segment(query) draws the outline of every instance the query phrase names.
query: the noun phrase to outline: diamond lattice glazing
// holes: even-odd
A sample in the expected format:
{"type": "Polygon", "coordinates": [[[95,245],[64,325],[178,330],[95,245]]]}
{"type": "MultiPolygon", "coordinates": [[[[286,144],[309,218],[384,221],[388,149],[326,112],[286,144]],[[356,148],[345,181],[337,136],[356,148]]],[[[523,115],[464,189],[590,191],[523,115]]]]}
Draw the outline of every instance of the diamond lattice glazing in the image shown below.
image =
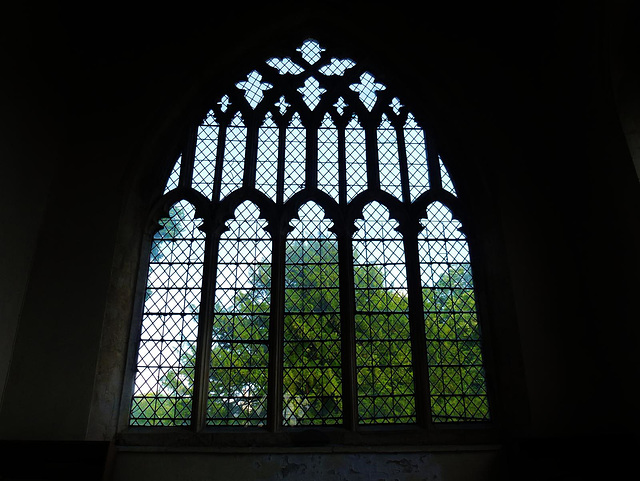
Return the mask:
{"type": "Polygon", "coordinates": [[[411,114],[409,114],[404,129],[404,134],[410,192],[411,200],[415,200],[420,195],[429,189],[429,180],[427,162],[427,152],[424,132],[417,124],[411,114]]]}
{"type": "Polygon", "coordinates": [[[360,423],[406,423],[415,422],[414,388],[409,326],[406,271],[402,239],[389,217],[387,209],[380,203],[370,203],[364,209],[364,220],[356,222],[358,229],[353,237],[355,298],[356,302],[356,370],[358,390],[358,413],[360,423]]]}
{"type": "Polygon", "coordinates": [[[207,423],[215,425],[263,425],[266,421],[267,376],[268,368],[268,336],[271,292],[271,244],[269,235],[262,229],[266,221],[259,219],[259,211],[253,203],[245,202],[236,209],[235,218],[228,222],[228,230],[223,233],[219,243],[209,378],[209,391],[207,409],[207,423]]]}
{"type": "Polygon", "coordinates": [[[317,204],[309,203],[299,208],[299,220],[292,222],[294,228],[288,237],[286,247],[283,365],[283,419],[285,425],[323,425],[338,424],[342,422],[342,379],[341,366],[339,276],[338,251],[336,238],[328,229],[331,222],[324,218],[324,211],[317,204]]]}
{"type": "Polygon", "coordinates": [[[286,130],[284,186],[284,201],[288,200],[296,193],[304,188],[305,184],[306,139],[306,130],[301,121],[299,114],[295,113],[289,125],[286,130]]]}
{"type": "Polygon", "coordinates": [[[279,130],[272,118],[271,112],[269,113],[259,131],[256,176],[256,189],[262,192],[274,201],[276,200],[276,186],[278,154],[278,146],[279,130]]]}
{"type": "Polygon", "coordinates": [[[381,189],[386,191],[398,199],[402,200],[402,194],[400,170],[398,151],[397,135],[394,128],[387,117],[383,114],[382,119],[377,131],[378,151],[380,183],[381,189]]]}
{"type": "Polygon", "coordinates": [[[347,162],[346,174],[347,182],[347,201],[349,202],[360,193],[366,189],[367,185],[367,171],[366,160],[365,137],[365,131],[360,125],[355,115],[347,126],[345,134],[346,140],[345,151],[347,162]]]}
{"type": "Polygon", "coordinates": [[[246,145],[246,130],[239,112],[233,118],[231,123],[227,129],[223,163],[223,170],[222,177],[224,181],[221,184],[221,197],[224,198],[229,194],[242,186],[246,145]]]}
{"type": "Polygon", "coordinates": [[[328,114],[326,114],[318,132],[318,188],[331,196],[338,203],[339,185],[338,180],[339,176],[338,167],[338,134],[336,129],[328,114]]]}
{"type": "Polygon", "coordinates": [[[160,228],[154,237],[149,265],[134,390],[130,414],[130,424],[147,426],[164,425],[181,425],[190,423],[192,406],[191,400],[194,376],[194,364],[197,341],[198,317],[204,248],[204,235],[198,228],[199,223],[194,217],[194,209],[189,203],[182,201],[171,208],[169,217],[160,220],[160,228]]]}
{"type": "Polygon", "coordinates": [[[426,132],[394,93],[352,59],[334,57],[314,40],[307,40],[295,51],[280,54],[231,83],[226,95],[215,94],[219,100],[194,130],[185,130],[185,146],[172,167],[154,216],[166,205],[175,204],[153,240],[146,277],[146,294],[142,316],[137,368],[130,414],[132,426],[187,425],[193,419],[211,426],[259,427],[339,425],[356,413],[358,424],[403,424],[429,417],[438,424],[489,420],[489,408],[468,242],[445,204],[461,208],[452,179],[433,142],[428,142],[434,158],[428,159],[426,132]],[[198,327],[202,285],[209,286],[205,299],[206,312],[198,327]],[[412,339],[409,327],[409,295],[413,333],[425,328],[425,339],[412,339]],[[418,253],[420,265],[406,266],[404,247],[410,259],[418,253]],[[404,239],[400,232],[413,232],[422,223],[422,232],[404,239]],[[355,391],[343,397],[343,379],[348,390],[355,379],[355,391]],[[338,237],[342,248],[352,245],[352,252],[338,252],[338,237]],[[416,400],[414,382],[425,389],[416,400]],[[427,354],[415,357],[411,344],[427,354]],[[354,336],[341,338],[345,325],[354,336]],[[429,169],[440,185],[429,179],[429,169]],[[270,327],[278,336],[267,337],[270,327]]]}
{"type": "Polygon", "coordinates": [[[216,165],[216,156],[219,130],[219,126],[211,110],[205,120],[198,128],[195,153],[192,180],[192,187],[208,198],[212,198],[215,171],[216,165]]]}
{"type": "Polygon", "coordinates": [[[489,419],[489,412],[480,338],[480,332],[475,305],[475,296],[467,243],[464,234],[459,231],[459,222],[453,219],[451,212],[443,205],[437,202],[429,205],[424,229],[419,236],[418,241],[423,289],[423,297],[432,419],[437,422],[485,421],[489,419]]]}

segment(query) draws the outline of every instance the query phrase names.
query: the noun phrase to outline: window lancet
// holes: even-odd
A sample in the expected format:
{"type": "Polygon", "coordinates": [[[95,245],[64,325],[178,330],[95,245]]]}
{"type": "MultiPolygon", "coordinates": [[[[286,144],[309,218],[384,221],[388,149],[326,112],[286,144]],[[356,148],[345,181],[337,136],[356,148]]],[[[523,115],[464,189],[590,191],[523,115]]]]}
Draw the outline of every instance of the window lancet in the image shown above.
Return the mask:
{"type": "Polygon", "coordinates": [[[240,113],[236,113],[227,129],[223,163],[223,177],[225,181],[221,183],[220,193],[223,198],[235,190],[242,186],[244,169],[246,144],[247,133],[240,113]]]}
{"type": "Polygon", "coordinates": [[[272,117],[272,113],[268,113],[262,125],[259,130],[257,156],[256,181],[256,189],[268,196],[274,203],[276,199],[277,186],[273,179],[277,179],[277,174],[279,135],[279,130],[272,117]]]}
{"type": "Polygon", "coordinates": [[[347,201],[351,201],[359,194],[367,189],[367,171],[365,141],[365,131],[360,125],[357,118],[354,116],[347,126],[345,134],[346,139],[345,152],[346,158],[347,196],[347,201]]]}
{"type": "Polygon", "coordinates": [[[470,249],[457,216],[464,207],[435,142],[403,103],[369,71],[351,59],[329,56],[316,40],[307,40],[287,57],[270,59],[241,78],[212,106],[193,129],[170,172],[158,205],[172,204],[168,216],[159,209],[154,218],[160,227],[150,240],[145,296],[137,323],[136,364],[128,404],[129,426],[188,426],[197,429],[239,426],[270,431],[308,426],[352,429],[357,425],[418,424],[428,430],[432,424],[459,424],[490,421],[489,395],[470,249]]]}
{"type": "Polygon", "coordinates": [[[386,191],[398,199],[402,199],[401,184],[401,178],[399,161],[398,144],[395,129],[391,124],[386,115],[382,115],[382,120],[378,128],[378,159],[381,189],[386,191]]]}
{"type": "Polygon", "coordinates": [[[408,308],[406,266],[402,237],[382,204],[372,203],[365,207],[362,220],[356,221],[357,230],[353,236],[355,300],[356,369],[358,392],[358,414],[360,422],[367,424],[376,423],[406,423],[415,422],[415,407],[411,344],[408,308]]]}
{"type": "Polygon", "coordinates": [[[216,160],[219,130],[219,125],[212,111],[210,111],[205,119],[198,127],[197,138],[192,179],[192,187],[201,193],[207,198],[211,198],[213,193],[213,183],[216,166],[216,160]]]}
{"type": "Polygon", "coordinates": [[[198,229],[199,224],[193,206],[182,200],[172,207],[168,217],[160,219],[160,228],[155,234],[152,241],[145,294],[133,397],[131,405],[131,425],[181,425],[190,423],[192,411],[192,401],[195,367],[195,354],[197,346],[198,320],[204,253],[204,233],[198,229]]]}
{"type": "Polygon", "coordinates": [[[302,190],[305,186],[306,160],[306,131],[299,115],[295,113],[289,125],[286,130],[286,135],[284,181],[284,201],[288,200],[296,193],[302,190]]]}
{"type": "Polygon", "coordinates": [[[342,420],[342,390],[339,273],[338,246],[334,234],[330,231],[331,221],[325,218],[323,210],[317,204],[309,203],[299,208],[299,218],[292,222],[294,229],[287,237],[285,267],[284,333],[283,354],[283,417],[285,425],[318,425],[340,424],[342,420]]]}
{"type": "Polygon", "coordinates": [[[328,194],[337,202],[339,202],[339,170],[338,159],[339,155],[338,136],[338,132],[329,115],[325,114],[321,125],[318,132],[318,188],[328,194]]]}
{"type": "Polygon", "coordinates": [[[265,221],[259,219],[259,210],[252,203],[246,202],[237,207],[235,218],[227,223],[228,229],[221,236],[218,246],[218,253],[211,346],[207,414],[207,423],[215,425],[264,425],[266,421],[269,322],[271,298],[271,247],[270,236],[263,229],[265,221]]]}
{"type": "Polygon", "coordinates": [[[418,237],[422,282],[430,392],[432,414],[434,422],[485,420],[489,417],[485,375],[482,359],[481,335],[475,304],[475,293],[467,243],[464,235],[459,229],[460,223],[453,218],[449,208],[435,201],[427,209],[425,227],[418,237]]]}

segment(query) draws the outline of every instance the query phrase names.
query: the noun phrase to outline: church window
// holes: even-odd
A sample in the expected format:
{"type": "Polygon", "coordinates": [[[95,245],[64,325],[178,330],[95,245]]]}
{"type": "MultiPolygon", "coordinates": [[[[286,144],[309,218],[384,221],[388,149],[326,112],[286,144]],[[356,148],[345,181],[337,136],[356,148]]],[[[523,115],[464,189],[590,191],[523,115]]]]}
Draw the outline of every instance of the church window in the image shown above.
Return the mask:
{"type": "Polygon", "coordinates": [[[491,420],[480,318],[469,243],[458,214],[462,201],[435,141],[395,93],[356,61],[334,56],[314,40],[306,40],[286,58],[271,58],[232,84],[218,102],[206,107],[169,172],[155,217],[157,224],[143,271],[146,281],[137,327],[135,367],[128,407],[129,426],[252,427],[275,431],[303,426],[317,428],[392,425],[453,425],[491,420]]]}

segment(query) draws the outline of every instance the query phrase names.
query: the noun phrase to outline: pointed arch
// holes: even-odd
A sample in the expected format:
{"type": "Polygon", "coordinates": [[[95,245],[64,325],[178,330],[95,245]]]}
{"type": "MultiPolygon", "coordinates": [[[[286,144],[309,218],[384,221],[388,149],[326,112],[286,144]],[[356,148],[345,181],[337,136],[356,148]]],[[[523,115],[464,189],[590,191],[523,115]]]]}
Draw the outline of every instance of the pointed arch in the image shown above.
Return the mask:
{"type": "Polygon", "coordinates": [[[194,207],[186,201],[180,201],[172,206],[167,217],[161,219],[151,245],[137,358],[137,371],[134,381],[134,388],[130,411],[131,424],[145,426],[190,424],[192,412],[192,393],[195,371],[192,359],[198,343],[198,322],[203,271],[205,235],[199,228],[200,223],[196,217],[194,207]]]}
{"type": "Polygon", "coordinates": [[[222,178],[220,192],[222,199],[235,190],[239,189],[243,184],[247,135],[247,131],[241,114],[238,111],[233,117],[229,125],[227,126],[222,167],[222,178]]]}
{"type": "Polygon", "coordinates": [[[396,130],[384,113],[377,129],[378,155],[379,159],[380,188],[398,199],[402,199],[402,192],[400,168],[400,163],[396,130]]]}
{"type": "Polygon", "coordinates": [[[366,159],[365,136],[365,131],[358,120],[357,116],[354,115],[347,125],[345,136],[345,151],[346,163],[347,191],[346,195],[348,203],[367,188],[367,170],[366,159]]]}
{"type": "Polygon", "coordinates": [[[351,59],[329,56],[316,40],[308,40],[288,57],[270,59],[230,85],[229,90],[190,129],[151,214],[175,204],[183,211],[172,210],[152,242],[146,281],[154,304],[142,310],[138,361],[133,394],[126,392],[130,426],[189,425],[197,433],[209,427],[234,426],[276,431],[296,426],[340,426],[355,433],[359,424],[416,424],[427,430],[434,423],[464,423],[490,420],[481,340],[467,242],[451,212],[462,220],[465,211],[432,136],[427,136],[421,123],[375,75],[351,59]],[[197,256],[174,261],[161,284],[161,256],[170,245],[191,246],[197,256]],[[148,336],[153,323],[176,333],[174,338],[148,336]],[[189,297],[188,307],[175,307],[181,298],[189,297]],[[173,227],[185,224],[184,239],[173,227]],[[183,327],[167,327],[179,318],[183,327]]]}
{"type": "Polygon", "coordinates": [[[227,229],[220,237],[217,255],[208,382],[207,425],[266,425],[267,384],[269,357],[268,347],[271,298],[271,237],[264,229],[266,221],[260,219],[260,212],[257,206],[249,201],[245,201],[236,208],[234,218],[226,223],[227,229]],[[243,376],[238,376],[236,370],[242,367],[243,376]]]}
{"type": "Polygon", "coordinates": [[[258,142],[256,178],[256,189],[262,192],[274,201],[276,201],[277,185],[274,181],[277,177],[279,139],[279,128],[274,122],[272,114],[269,111],[259,129],[258,142]]]}
{"type": "Polygon", "coordinates": [[[338,131],[329,114],[325,113],[321,125],[318,131],[318,188],[328,194],[337,202],[339,202],[339,158],[338,131]]]}
{"type": "Polygon", "coordinates": [[[390,219],[388,211],[384,205],[374,201],[366,205],[363,211],[363,219],[356,221],[356,231],[353,237],[353,269],[355,292],[355,327],[358,412],[359,421],[364,424],[379,423],[406,423],[415,422],[415,408],[410,331],[405,258],[402,236],[397,230],[397,221],[390,219]]]}
{"type": "Polygon", "coordinates": [[[477,313],[475,292],[468,246],[465,235],[460,231],[460,222],[454,219],[450,210],[443,204],[435,201],[427,207],[424,228],[417,237],[420,260],[425,329],[428,363],[431,406],[431,414],[434,422],[454,422],[485,421],[489,419],[489,410],[480,331],[477,313]]]}
{"type": "Polygon", "coordinates": [[[285,425],[329,425],[342,423],[342,395],[340,297],[338,246],[335,235],[331,231],[332,220],[325,218],[323,209],[312,201],[300,206],[298,217],[291,222],[293,228],[287,237],[284,284],[283,402],[283,417],[285,425]]]}

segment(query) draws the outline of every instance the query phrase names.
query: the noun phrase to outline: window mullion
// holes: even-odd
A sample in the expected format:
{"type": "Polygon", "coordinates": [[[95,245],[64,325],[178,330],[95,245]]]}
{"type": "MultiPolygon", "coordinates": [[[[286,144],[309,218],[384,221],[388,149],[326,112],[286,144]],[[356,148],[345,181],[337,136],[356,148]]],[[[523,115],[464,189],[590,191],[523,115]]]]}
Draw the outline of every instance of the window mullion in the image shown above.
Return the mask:
{"type": "Polygon", "coordinates": [[[306,161],[305,184],[306,188],[317,188],[318,153],[318,126],[314,124],[306,127],[306,161]]]}
{"type": "Polygon", "coordinates": [[[285,251],[286,233],[273,229],[272,269],[271,274],[271,307],[269,327],[269,361],[268,384],[267,417],[267,429],[272,432],[277,432],[281,429],[282,423],[283,373],[283,348],[284,298],[285,284],[284,280],[285,274],[285,251]]]}
{"type": "Polygon", "coordinates": [[[367,185],[369,190],[380,190],[379,166],[378,163],[377,134],[377,125],[365,125],[365,141],[367,170],[367,185]]]}
{"type": "Polygon", "coordinates": [[[339,203],[342,207],[347,205],[347,189],[346,166],[346,138],[345,125],[341,124],[337,125],[338,139],[338,170],[339,168],[338,181],[339,203]]]}
{"type": "Polygon", "coordinates": [[[344,425],[346,429],[353,431],[357,428],[358,417],[357,412],[357,389],[355,355],[356,357],[355,338],[355,296],[354,291],[352,238],[344,232],[338,239],[340,298],[341,331],[342,335],[342,371],[343,407],[344,425]]]}
{"type": "Polygon", "coordinates": [[[425,137],[427,156],[427,163],[429,178],[429,184],[431,189],[442,190],[441,181],[441,175],[438,154],[435,142],[429,132],[425,132],[425,137]]]}
{"type": "Polygon", "coordinates": [[[180,166],[179,187],[190,187],[192,183],[195,152],[196,147],[198,126],[193,126],[188,130],[187,139],[180,166]]]}
{"type": "Polygon", "coordinates": [[[398,153],[400,170],[401,186],[402,198],[407,205],[411,202],[410,193],[408,170],[406,151],[406,147],[404,135],[404,129],[401,127],[396,127],[396,133],[398,148],[398,153]]]}
{"type": "Polygon", "coordinates": [[[228,122],[220,122],[219,128],[219,132],[217,146],[214,181],[212,197],[214,202],[219,200],[220,196],[223,167],[226,138],[228,122]]]}
{"type": "Polygon", "coordinates": [[[420,262],[417,240],[417,234],[420,226],[413,222],[411,226],[406,226],[402,229],[406,264],[408,300],[412,358],[414,377],[416,408],[416,422],[423,427],[428,427],[431,423],[428,380],[427,353],[426,349],[421,281],[420,262]]]}
{"type": "Polygon", "coordinates": [[[212,234],[209,226],[205,222],[206,236],[201,300],[198,329],[198,344],[196,353],[193,395],[192,426],[197,431],[201,431],[206,423],[206,418],[208,399],[212,331],[213,327],[213,313],[218,253],[220,234],[212,234]]]}
{"type": "Polygon", "coordinates": [[[247,135],[246,144],[243,186],[252,188],[255,186],[256,172],[257,148],[258,144],[259,126],[254,117],[246,122],[247,135]]]}
{"type": "Polygon", "coordinates": [[[283,203],[284,195],[284,171],[286,140],[287,126],[286,121],[279,125],[278,146],[277,173],[276,178],[276,203],[280,205],[283,203]]]}

